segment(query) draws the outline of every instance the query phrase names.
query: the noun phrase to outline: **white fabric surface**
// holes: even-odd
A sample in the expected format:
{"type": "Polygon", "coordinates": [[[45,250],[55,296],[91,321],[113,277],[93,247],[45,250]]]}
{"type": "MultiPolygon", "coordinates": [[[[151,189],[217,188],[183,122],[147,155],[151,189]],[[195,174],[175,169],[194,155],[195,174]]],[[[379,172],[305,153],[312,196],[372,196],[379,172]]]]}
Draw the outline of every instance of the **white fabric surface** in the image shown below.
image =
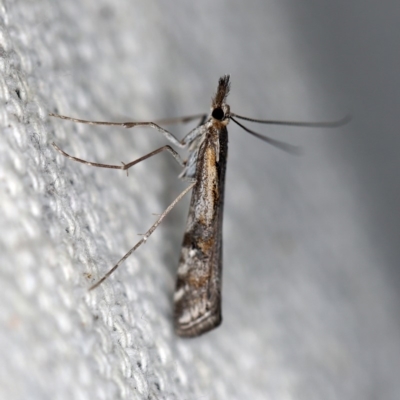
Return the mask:
{"type": "MultiPolygon", "coordinates": [[[[400,349],[398,275],[398,155],[398,55],[393,54],[399,38],[396,3],[381,9],[356,1],[328,5],[294,1],[215,1],[69,0],[64,2],[0,0],[0,194],[1,198],[0,343],[0,399],[286,399],[290,400],[397,399],[399,391],[400,349]],[[102,286],[89,294],[87,287],[123,255],[164,209],[187,184],[178,181],[179,168],[167,153],[134,167],[127,179],[123,172],[91,168],[63,158],[49,145],[54,141],[71,154],[89,160],[116,164],[134,159],[166,143],[160,134],[143,128],[136,131],[83,126],[47,117],[48,112],[101,120],[151,119],[184,115],[206,111],[220,75],[232,73],[231,109],[239,114],[261,118],[313,120],[338,118],[350,110],[356,116],[351,124],[334,132],[259,126],[254,129],[303,147],[303,157],[291,157],[265,145],[230,124],[230,151],[227,174],[224,255],[223,326],[194,341],[175,337],[172,327],[172,293],[189,199],[178,205],[158,231],[102,286]]],[[[182,135],[186,127],[175,130],[182,135]]]]}

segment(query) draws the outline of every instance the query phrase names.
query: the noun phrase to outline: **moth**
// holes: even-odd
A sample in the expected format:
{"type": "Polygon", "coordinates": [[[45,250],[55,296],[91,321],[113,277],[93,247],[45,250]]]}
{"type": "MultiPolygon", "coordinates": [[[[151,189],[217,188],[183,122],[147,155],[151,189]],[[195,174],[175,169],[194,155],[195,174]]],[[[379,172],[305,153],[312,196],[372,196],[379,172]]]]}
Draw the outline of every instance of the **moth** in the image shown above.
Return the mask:
{"type": "Polygon", "coordinates": [[[238,119],[257,123],[309,127],[337,127],[349,122],[350,116],[334,122],[297,122],[253,119],[232,113],[226,101],[230,90],[230,76],[226,75],[219,79],[217,91],[212,100],[210,114],[201,114],[180,118],[160,120],[156,122],[126,122],[122,123],[81,120],[56,114],[48,114],[51,116],[80,123],[96,125],[121,126],[127,128],[142,126],[148,126],[159,131],[174,145],[188,150],[188,158],[184,161],[171,146],[166,145],[142,157],[122,166],[91,162],[69,155],[53,143],[54,148],[67,158],[95,167],[127,170],[136,164],[161,152],[168,151],[183,168],[180,178],[188,180],[190,184],[159,217],[138,243],[127,252],[108,272],[88,290],[94,289],[107,279],[139,246],[145,242],[175,205],[192,189],[192,193],[188,218],[181,251],[174,297],[174,320],[176,333],[182,337],[195,337],[205,333],[219,326],[222,320],[221,307],[222,257],[222,231],[225,181],[228,146],[228,136],[227,125],[231,120],[247,132],[272,145],[290,153],[297,153],[297,147],[271,138],[253,131],[240,123],[238,119]],[[199,119],[199,124],[180,140],[160,125],[190,122],[199,119]]]}

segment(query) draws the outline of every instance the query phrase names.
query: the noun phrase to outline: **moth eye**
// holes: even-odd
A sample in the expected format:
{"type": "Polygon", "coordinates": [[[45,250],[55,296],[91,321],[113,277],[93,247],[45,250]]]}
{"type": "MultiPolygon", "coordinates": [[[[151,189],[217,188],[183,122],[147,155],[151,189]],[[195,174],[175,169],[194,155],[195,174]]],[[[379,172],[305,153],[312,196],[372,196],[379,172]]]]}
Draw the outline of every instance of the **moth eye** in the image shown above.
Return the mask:
{"type": "Polygon", "coordinates": [[[215,119],[220,121],[224,119],[225,115],[223,110],[219,106],[212,111],[212,117],[215,119]]]}

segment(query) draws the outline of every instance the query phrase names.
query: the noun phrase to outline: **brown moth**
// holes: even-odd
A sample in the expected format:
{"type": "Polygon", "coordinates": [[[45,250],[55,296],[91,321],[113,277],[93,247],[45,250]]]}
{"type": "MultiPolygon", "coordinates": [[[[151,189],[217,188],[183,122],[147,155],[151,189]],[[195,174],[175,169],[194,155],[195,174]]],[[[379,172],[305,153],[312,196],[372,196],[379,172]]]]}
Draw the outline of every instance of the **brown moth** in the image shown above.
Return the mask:
{"type": "Polygon", "coordinates": [[[196,337],[218,326],[221,322],[222,229],[225,179],[228,145],[227,125],[231,120],[249,133],[272,145],[290,153],[297,153],[296,147],[254,132],[237,121],[236,118],[258,123],[310,127],[336,127],[344,124],[351,120],[349,116],[335,122],[298,122],[251,119],[230,112],[230,108],[226,101],[230,88],[230,76],[226,75],[219,79],[218,89],[212,101],[210,114],[202,114],[180,118],[160,120],[156,122],[131,122],[119,123],[82,120],[55,114],[48,115],[84,124],[118,126],[129,128],[140,126],[149,126],[161,132],[171,143],[181,148],[187,148],[189,153],[187,160],[183,161],[178,153],[170,146],[166,145],[142,157],[122,166],[96,163],[70,156],[53,143],[54,148],[68,158],[91,166],[116,169],[127,170],[136,164],[165,150],[171,153],[183,169],[180,178],[190,180],[190,184],[171,204],[143,236],[141,240],[133,247],[99,280],[89,290],[94,289],[107,279],[141,244],[145,242],[175,205],[192,189],[193,190],[177,275],[176,290],[174,296],[174,317],[176,333],[183,337],[196,337]],[[190,122],[197,119],[201,120],[199,125],[191,131],[180,141],[171,133],[160,126],[163,125],[190,122]]]}
{"type": "Polygon", "coordinates": [[[174,296],[174,312],[175,328],[178,335],[186,337],[192,337],[197,336],[218,326],[221,322],[221,285],[222,263],[222,229],[225,179],[228,145],[228,134],[226,126],[229,122],[229,106],[225,103],[229,90],[229,76],[220,79],[217,93],[212,102],[212,110],[210,119],[203,125],[203,132],[200,137],[196,139],[199,143],[194,143],[193,148],[197,150],[195,171],[194,175],[195,183],[192,194],[187,224],[182,246],[180,262],[178,268],[176,290],[174,296]]]}

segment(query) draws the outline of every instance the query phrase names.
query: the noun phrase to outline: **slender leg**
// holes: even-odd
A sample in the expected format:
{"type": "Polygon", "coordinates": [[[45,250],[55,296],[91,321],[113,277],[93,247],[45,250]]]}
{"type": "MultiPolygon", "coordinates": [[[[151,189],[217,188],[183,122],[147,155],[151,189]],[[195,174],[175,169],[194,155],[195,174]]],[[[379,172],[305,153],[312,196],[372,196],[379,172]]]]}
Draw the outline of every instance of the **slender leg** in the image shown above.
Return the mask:
{"type": "Polygon", "coordinates": [[[157,121],[157,123],[153,122],[120,122],[122,123],[113,122],[93,121],[78,119],[56,114],[50,112],[49,116],[55,117],[66,120],[69,120],[74,122],[92,125],[120,126],[127,128],[132,128],[138,126],[148,126],[153,128],[157,130],[163,134],[170,142],[177,146],[182,148],[185,147],[185,143],[179,140],[171,133],[157,124],[165,124],[186,123],[196,119],[201,119],[202,122],[207,115],[205,114],[201,114],[192,116],[170,119],[166,119],[157,121]]]}
{"type": "Polygon", "coordinates": [[[192,184],[179,194],[179,195],[168,207],[161,215],[158,219],[144,235],[142,239],[138,242],[103,276],[100,280],[89,288],[90,291],[96,288],[108,278],[120,265],[122,263],[138,248],[145,242],[146,242],[149,237],[155,230],[162,221],[180,200],[193,188],[196,183],[197,182],[193,182],[192,184]]]}
{"type": "Polygon", "coordinates": [[[150,153],[131,162],[127,164],[123,164],[122,166],[97,163],[91,162],[72,156],[68,154],[62,150],[53,142],[52,144],[54,148],[66,157],[72,160],[88,165],[96,167],[114,169],[128,170],[130,168],[134,165],[163,151],[166,150],[170,152],[178,163],[182,166],[186,165],[178,153],[172,148],[168,144],[160,148],[155,150],[150,153]]]}
{"type": "Polygon", "coordinates": [[[197,128],[204,124],[206,122],[208,114],[207,116],[207,114],[203,114],[197,126],[197,128]]]}

